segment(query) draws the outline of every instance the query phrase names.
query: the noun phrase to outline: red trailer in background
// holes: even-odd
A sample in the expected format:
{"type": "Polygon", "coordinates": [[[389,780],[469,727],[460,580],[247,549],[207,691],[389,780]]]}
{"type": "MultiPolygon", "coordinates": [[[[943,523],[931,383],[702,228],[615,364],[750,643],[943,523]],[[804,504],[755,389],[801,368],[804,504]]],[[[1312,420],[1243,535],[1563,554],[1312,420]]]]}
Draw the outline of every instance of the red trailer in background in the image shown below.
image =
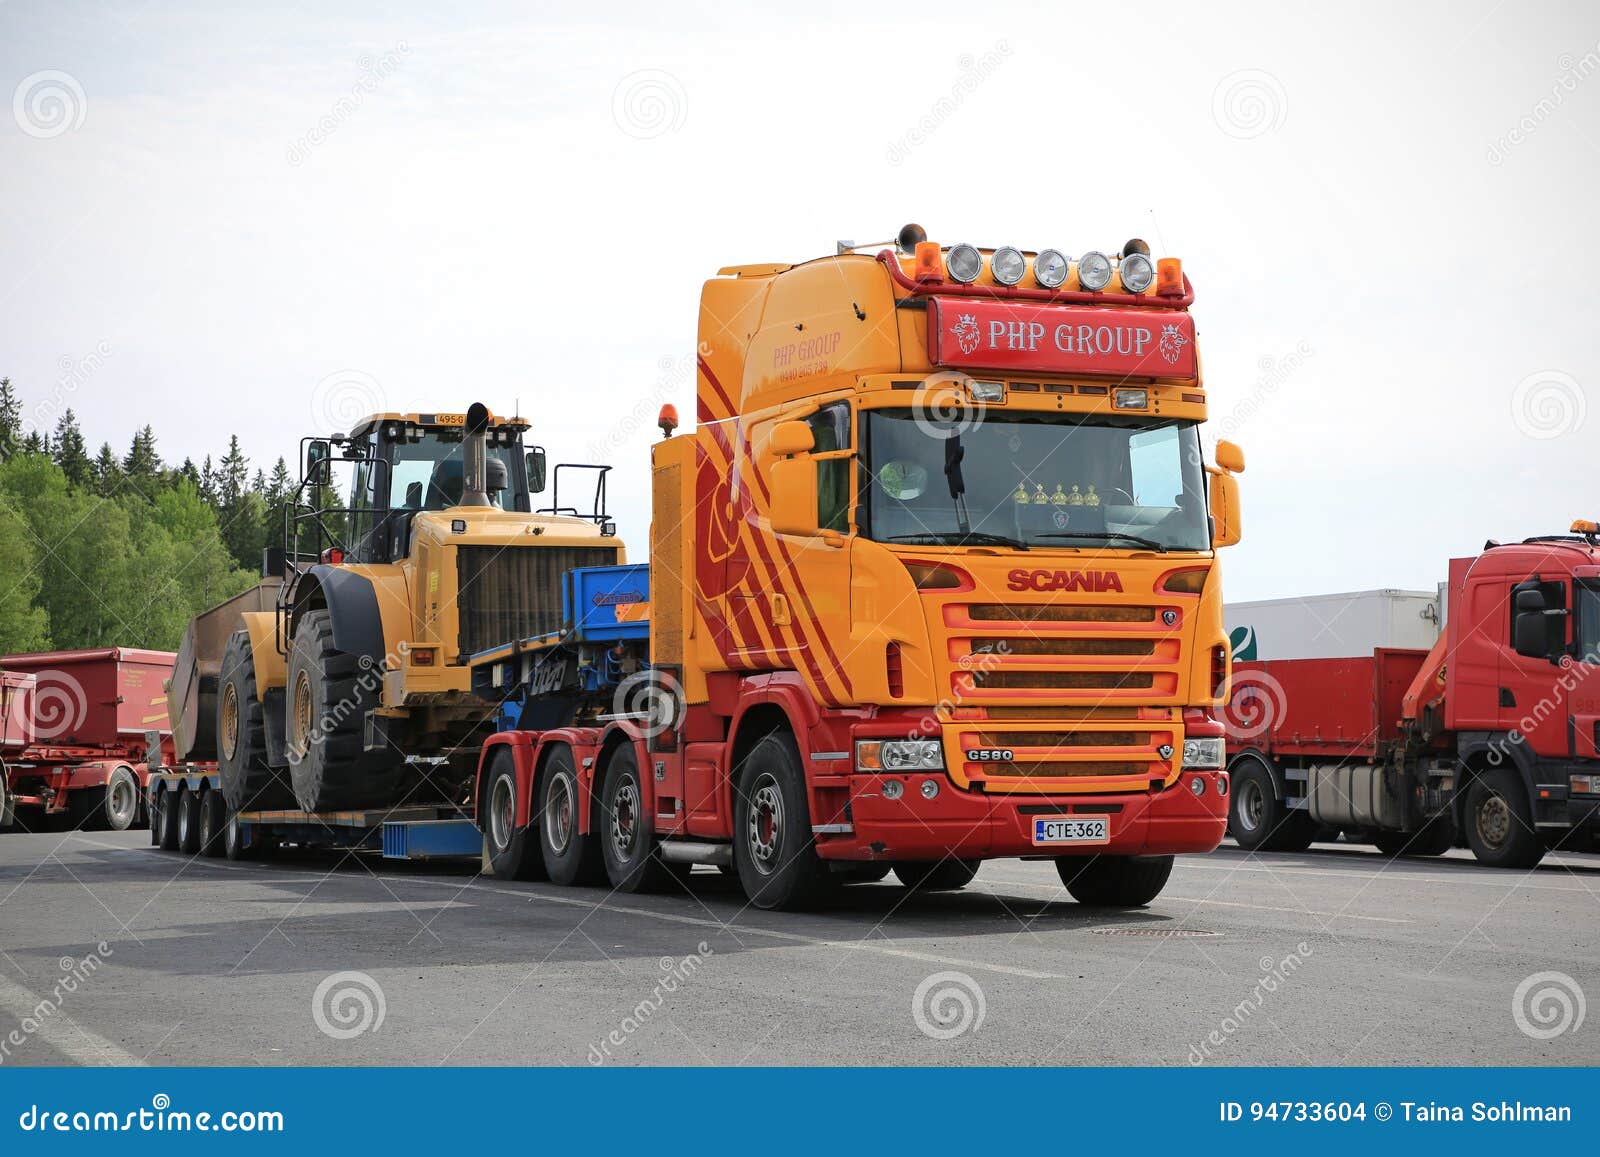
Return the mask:
{"type": "Polygon", "coordinates": [[[171,759],[171,737],[164,684],[172,672],[173,653],[125,647],[9,655],[0,661],[0,827],[14,824],[34,831],[64,822],[76,827],[124,830],[145,822],[143,802],[148,775],[149,732],[157,735],[165,762],[171,759]]]}
{"type": "Polygon", "coordinates": [[[1531,867],[1549,850],[1590,851],[1600,844],[1600,525],[1579,520],[1572,536],[1546,536],[1512,544],[1489,543],[1482,554],[1450,561],[1446,627],[1431,651],[1383,648],[1361,656],[1235,662],[1226,719],[1232,783],[1229,831],[1245,849],[1303,850],[1315,840],[1338,836],[1374,844],[1386,854],[1435,855],[1464,842],[1483,863],[1507,867],[1531,867]]]}

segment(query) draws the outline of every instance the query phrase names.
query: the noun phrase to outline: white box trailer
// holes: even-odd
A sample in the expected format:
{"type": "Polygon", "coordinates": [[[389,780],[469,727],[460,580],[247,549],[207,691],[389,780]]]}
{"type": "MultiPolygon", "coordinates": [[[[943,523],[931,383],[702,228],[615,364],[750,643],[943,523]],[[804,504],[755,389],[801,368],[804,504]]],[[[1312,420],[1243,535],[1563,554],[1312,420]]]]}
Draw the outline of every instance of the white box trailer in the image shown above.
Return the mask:
{"type": "Polygon", "coordinates": [[[1376,648],[1432,648],[1445,617],[1444,586],[1434,591],[1385,589],[1225,604],[1225,619],[1235,660],[1338,658],[1370,656],[1376,648]]]}

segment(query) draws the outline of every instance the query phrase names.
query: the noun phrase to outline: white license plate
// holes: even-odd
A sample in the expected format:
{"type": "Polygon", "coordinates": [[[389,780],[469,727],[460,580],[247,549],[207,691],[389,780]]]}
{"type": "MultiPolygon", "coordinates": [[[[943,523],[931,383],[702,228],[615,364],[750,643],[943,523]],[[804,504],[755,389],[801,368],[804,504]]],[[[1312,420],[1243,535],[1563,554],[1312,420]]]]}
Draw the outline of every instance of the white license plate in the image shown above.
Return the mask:
{"type": "Polygon", "coordinates": [[[1033,819],[1032,841],[1035,846],[1070,844],[1104,844],[1110,841],[1110,819],[1109,815],[1091,816],[1038,816],[1033,819]]]}

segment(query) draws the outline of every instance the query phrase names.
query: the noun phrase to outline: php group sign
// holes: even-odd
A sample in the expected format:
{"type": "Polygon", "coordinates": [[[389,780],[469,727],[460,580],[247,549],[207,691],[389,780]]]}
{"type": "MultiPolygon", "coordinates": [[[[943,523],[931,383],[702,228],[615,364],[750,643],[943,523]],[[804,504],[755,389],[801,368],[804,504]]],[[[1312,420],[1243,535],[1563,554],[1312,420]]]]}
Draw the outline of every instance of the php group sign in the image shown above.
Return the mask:
{"type": "Polygon", "coordinates": [[[935,297],[928,304],[930,359],[943,368],[1192,380],[1197,376],[1193,319],[1184,311],[1120,307],[1051,305],[1020,301],[996,301],[935,297]]]}

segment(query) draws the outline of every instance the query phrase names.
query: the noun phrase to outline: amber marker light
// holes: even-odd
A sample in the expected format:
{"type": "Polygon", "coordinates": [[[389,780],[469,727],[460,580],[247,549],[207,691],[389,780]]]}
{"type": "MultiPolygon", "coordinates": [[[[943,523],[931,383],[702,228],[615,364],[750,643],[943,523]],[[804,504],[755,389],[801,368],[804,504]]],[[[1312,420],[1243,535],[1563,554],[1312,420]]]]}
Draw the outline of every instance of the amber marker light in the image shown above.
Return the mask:
{"type": "Polygon", "coordinates": [[[1182,265],[1180,258],[1164,257],[1156,261],[1156,294],[1163,296],[1182,296],[1184,292],[1182,265]]]}

